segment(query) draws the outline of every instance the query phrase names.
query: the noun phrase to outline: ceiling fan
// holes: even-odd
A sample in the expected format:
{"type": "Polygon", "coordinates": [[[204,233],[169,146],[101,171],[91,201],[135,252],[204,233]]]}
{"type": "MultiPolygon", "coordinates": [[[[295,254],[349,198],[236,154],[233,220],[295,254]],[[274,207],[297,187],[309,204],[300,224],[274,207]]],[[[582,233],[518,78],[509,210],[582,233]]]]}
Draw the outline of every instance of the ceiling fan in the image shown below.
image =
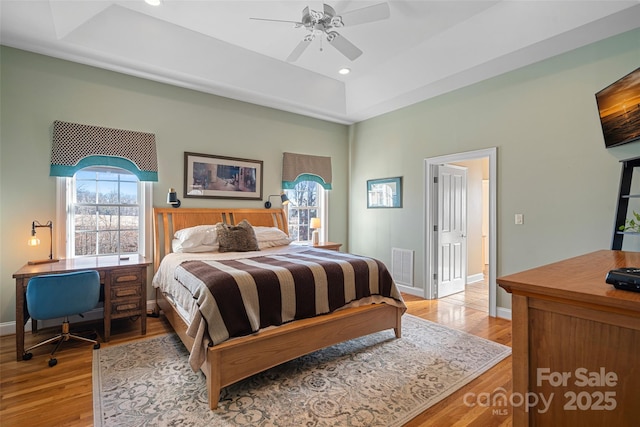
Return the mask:
{"type": "Polygon", "coordinates": [[[348,26],[352,26],[390,18],[390,11],[387,3],[382,3],[346,12],[341,15],[337,15],[333,7],[323,2],[323,11],[311,10],[308,6],[303,9],[301,21],[295,21],[259,18],[249,18],[255,20],[276,22],[293,23],[295,28],[304,28],[308,32],[286,59],[287,62],[295,62],[317,36],[326,36],[327,42],[352,61],[358,58],[363,52],[334,29],[348,26]]]}

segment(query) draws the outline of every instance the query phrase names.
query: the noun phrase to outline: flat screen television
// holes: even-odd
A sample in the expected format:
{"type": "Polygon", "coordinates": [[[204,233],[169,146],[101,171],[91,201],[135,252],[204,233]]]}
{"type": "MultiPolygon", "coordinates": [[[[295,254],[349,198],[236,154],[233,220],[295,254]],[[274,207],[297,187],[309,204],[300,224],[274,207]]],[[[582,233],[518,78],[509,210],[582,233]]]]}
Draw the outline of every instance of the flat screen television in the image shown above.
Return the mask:
{"type": "Polygon", "coordinates": [[[617,146],[640,140],[640,67],[595,94],[606,148],[617,146]]]}

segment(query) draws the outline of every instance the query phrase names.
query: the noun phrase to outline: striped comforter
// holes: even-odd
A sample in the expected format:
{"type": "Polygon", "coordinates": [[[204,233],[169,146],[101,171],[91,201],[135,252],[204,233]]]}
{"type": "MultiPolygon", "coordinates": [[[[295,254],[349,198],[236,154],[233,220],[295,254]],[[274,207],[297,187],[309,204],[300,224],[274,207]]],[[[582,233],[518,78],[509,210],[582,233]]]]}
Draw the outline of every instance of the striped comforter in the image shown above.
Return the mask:
{"type": "Polygon", "coordinates": [[[247,335],[266,327],[279,325],[298,319],[307,318],[332,312],[343,307],[375,302],[385,302],[404,307],[402,298],[385,265],[375,259],[344,253],[308,248],[296,251],[271,253],[256,252],[254,256],[231,259],[200,259],[181,262],[175,270],[175,279],[191,293],[207,326],[207,332],[212,344],[218,344],[231,337],[247,335]]]}

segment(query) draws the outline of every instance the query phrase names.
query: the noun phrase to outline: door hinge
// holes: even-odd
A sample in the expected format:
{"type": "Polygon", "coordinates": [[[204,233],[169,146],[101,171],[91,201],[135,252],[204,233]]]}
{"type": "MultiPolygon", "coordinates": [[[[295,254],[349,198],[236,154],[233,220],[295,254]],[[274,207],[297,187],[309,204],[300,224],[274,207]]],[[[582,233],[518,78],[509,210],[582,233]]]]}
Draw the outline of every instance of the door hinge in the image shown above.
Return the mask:
{"type": "Polygon", "coordinates": [[[433,227],[433,231],[436,232],[438,231],[438,225],[434,225],[433,227]]]}
{"type": "Polygon", "coordinates": [[[433,280],[436,281],[437,281],[437,273],[434,273],[433,276],[433,280]]]}
{"type": "Polygon", "coordinates": [[[433,178],[433,183],[436,184],[438,183],[438,178],[439,177],[435,176],[433,178]]]}

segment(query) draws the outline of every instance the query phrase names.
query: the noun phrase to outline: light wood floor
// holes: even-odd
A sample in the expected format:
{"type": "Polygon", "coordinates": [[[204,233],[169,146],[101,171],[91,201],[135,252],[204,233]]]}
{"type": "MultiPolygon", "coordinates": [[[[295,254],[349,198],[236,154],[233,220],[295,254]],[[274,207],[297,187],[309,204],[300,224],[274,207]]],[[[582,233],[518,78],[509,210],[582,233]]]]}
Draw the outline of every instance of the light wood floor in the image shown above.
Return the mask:
{"type": "MultiPolygon", "coordinates": [[[[52,368],[47,367],[49,348],[38,348],[30,361],[15,361],[15,335],[0,337],[0,423],[3,427],[18,426],[91,426],[93,418],[92,381],[92,345],[67,341],[57,355],[58,365],[52,368]]],[[[508,357],[483,375],[426,411],[406,425],[411,427],[422,426],[511,426],[511,408],[495,408],[476,405],[472,407],[465,404],[465,395],[467,402],[476,402],[472,397],[480,393],[511,392],[511,357],[508,357]]],[[[510,346],[512,341],[510,321],[488,317],[486,312],[450,302],[425,300],[409,295],[404,295],[408,308],[408,313],[510,346]]],[[[112,340],[108,343],[102,343],[103,347],[140,339],[138,323],[126,319],[115,321],[112,327],[112,340]]],[[[161,317],[147,319],[147,337],[166,333],[172,330],[167,321],[161,317]]],[[[25,339],[28,345],[46,338],[48,334],[40,333],[35,337],[28,333],[25,339]]],[[[90,325],[96,327],[101,334],[100,325],[90,325]]]]}
{"type": "Polygon", "coordinates": [[[483,311],[488,313],[488,291],[489,289],[488,282],[485,275],[485,280],[467,284],[464,291],[441,298],[442,301],[456,305],[459,305],[478,310],[483,311]]]}

